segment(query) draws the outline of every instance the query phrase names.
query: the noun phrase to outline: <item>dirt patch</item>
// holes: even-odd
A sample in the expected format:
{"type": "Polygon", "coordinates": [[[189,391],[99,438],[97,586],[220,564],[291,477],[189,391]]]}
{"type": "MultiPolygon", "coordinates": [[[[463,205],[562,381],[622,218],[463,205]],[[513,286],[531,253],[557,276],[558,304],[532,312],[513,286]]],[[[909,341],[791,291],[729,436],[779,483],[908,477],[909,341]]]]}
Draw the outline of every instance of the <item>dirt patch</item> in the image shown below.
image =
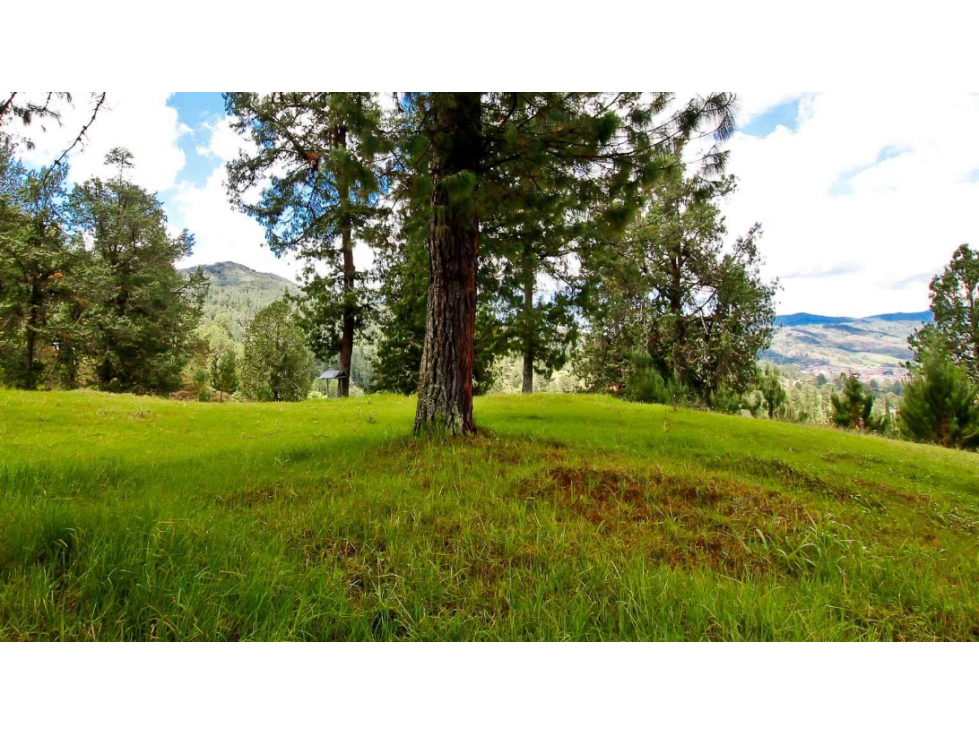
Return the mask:
{"type": "Polygon", "coordinates": [[[645,498],[645,490],[641,480],[618,470],[588,466],[555,466],[545,470],[543,483],[539,483],[545,494],[552,492],[558,494],[566,506],[596,523],[601,523],[618,510],[628,509],[636,520],[648,516],[645,498]]]}
{"type": "MultiPolygon", "coordinates": [[[[708,468],[725,470],[775,482],[779,485],[788,489],[799,489],[821,495],[841,503],[851,503],[867,510],[880,511],[886,507],[879,494],[883,492],[890,494],[901,494],[881,483],[870,482],[859,477],[855,477],[846,482],[830,481],[780,460],[755,457],[735,457],[728,454],[707,461],[708,468]]],[[[824,457],[837,455],[829,454],[824,457]]]]}
{"type": "Polygon", "coordinates": [[[782,572],[769,548],[782,540],[794,537],[813,521],[813,512],[798,502],[777,492],[712,475],[689,475],[667,474],[658,469],[625,469],[580,465],[551,467],[522,485],[522,494],[529,502],[546,502],[559,518],[585,520],[606,537],[604,541],[626,545],[634,552],[643,552],[658,562],[681,568],[707,567],[725,574],[742,577],[750,573],[782,572]]]}
{"type": "Polygon", "coordinates": [[[719,457],[712,458],[707,463],[708,469],[717,469],[728,470],[738,473],[745,473],[757,478],[775,480],[783,486],[814,490],[826,490],[831,487],[824,479],[797,468],[779,459],[768,459],[757,457],[734,457],[728,453],[719,457]]]}
{"type": "Polygon", "coordinates": [[[459,449],[465,459],[475,465],[489,461],[508,466],[526,465],[543,458],[552,460],[563,457],[567,444],[559,440],[543,437],[524,439],[511,439],[499,436],[488,430],[482,430],[474,435],[455,437],[410,438],[398,440],[376,451],[376,455],[387,462],[391,460],[417,462],[424,460],[430,453],[441,453],[446,447],[459,449]]]}
{"type": "Polygon", "coordinates": [[[384,552],[383,546],[371,547],[354,539],[326,534],[307,529],[287,540],[287,545],[292,553],[300,558],[307,568],[326,564],[335,566],[342,576],[345,592],[352,602],[359,605],[377,586],[389,570],[387,557],[384,552]]]}

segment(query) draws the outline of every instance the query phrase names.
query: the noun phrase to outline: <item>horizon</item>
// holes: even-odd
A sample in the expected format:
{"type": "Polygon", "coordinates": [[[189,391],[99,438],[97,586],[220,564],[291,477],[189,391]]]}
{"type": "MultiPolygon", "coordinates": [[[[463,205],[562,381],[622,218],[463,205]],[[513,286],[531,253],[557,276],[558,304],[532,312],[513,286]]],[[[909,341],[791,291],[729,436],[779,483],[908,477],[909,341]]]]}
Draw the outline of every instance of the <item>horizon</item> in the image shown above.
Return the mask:
{"type": "MultiPolygon", "coordinates": [[[[926,309],[922,311],[890,311],[886,312],[880,311],[863,316],[838,316],[821,313],[813,313],[809,311],[798,311],[794,313],[780,313],[775,316],[775,320],[792,318],[798,316],[811,316],[815,318],[837,319],[848,321],[868,321],[885,316],[919,316],[923,314],[931,314],[931,309],[926,309]]],[[[202,263],[181,267],[181,272],[187,272],[201,268],[205,270],[223,265],[234,265],[259,275],[264,275],[285,280],[298,288],[303,286],[294,279],[275,273],[270,273],[258,270],[242,263],[231,260],[221,260],[220,262],[202,263]]]]}

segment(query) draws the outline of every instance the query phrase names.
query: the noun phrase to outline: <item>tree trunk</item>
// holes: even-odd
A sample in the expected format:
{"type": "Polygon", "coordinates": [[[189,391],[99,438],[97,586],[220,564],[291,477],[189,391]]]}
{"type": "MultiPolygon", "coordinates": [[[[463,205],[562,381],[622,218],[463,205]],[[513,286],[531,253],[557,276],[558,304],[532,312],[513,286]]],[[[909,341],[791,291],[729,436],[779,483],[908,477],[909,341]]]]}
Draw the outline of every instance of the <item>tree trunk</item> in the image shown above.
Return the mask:
{"type": "Polygon", "coordinates": [[[669,300],[669,308],[674,321],[673,347],[672,354],[672,369],[675,375],[681,380],[685,379],[686,367],[686,343],[685,324],[683,316],[682,283],[682,253],[678,252],[671,263],[671,290],[669,300]]]}
{"type": "Polygon", "coordinates": [[[528,332],[525,336],[523,363],[523,372],[522,393],[533,393],[534,387],[534,335],[530,333],[529,325],[532,323],[531,312],[533,308],[534,286],[534,278],[533,269],[530,267],[524,288],[524,301],[525,323],[528,327],[528,332]]]}
{"type": "Polygon", "coordinates": [[[25,364],[24,387],[27,390],[34,390],[37,384],[34,365],[36,346],[36,331],[33,325],[29,322],[26,331],[26,347],[25,364]]]}
{"type": "MultiPolygon", "coordinates": [[[[355,270],[352,245],[352,225],[347,211],[349,207],[349,189],[345,182],[338,185],[341,213],[341,236],[343,260],[343,284],[344,298],[343,319],[339,358],[339,370],[348,376],[337,380],[337,397],[348,398],[354,340],[354,329],[355,315],[352,301],[355,284],[355,270]]],[[[337,147],[346,147],[346,131],[342,126],[337,129],[337,147]]]]}
{"type": "Polygon", "coordinates": [[[35,390],[37,385],[37,377],[35,371],[35,359],[37,335],[40,323],[39,306],[40,298],[36,284],[31,286],[28,314],[25,331],[26,341],[24,385],[25,390],[35,390]]]}
{"type": "MultiPolygon", "coordinates": [[[[338,397],[345,398],[349,396],[349,388],[354,340],[354,317],[351,306],[348,302],[344,308],[342,331],[339,358],[339,370],[348,377],[337,379],[337,387],[338,397]]],[[[350,292],[353,288],[354,274],[353,255],[349,240],[350,232],[347,228],[343,234],[344,284],[345,298],[350,298],[350,292]]]]}
{"type": "Polygon", "coordinates": [[[426,322],[426,335],[421,365],[415,432],[442,431],[457,435],[474,433],[473,408],[473,375],[479,221],[470,197],[465,196],[452,201],[444,184],[445,179],[465,171],[475,175],[478,168],[480,153],[480,93],[451,93],[433,95],[432,103],[435,123],[434,136],[432,211],[428,243],[430,276],[426,322]]]}

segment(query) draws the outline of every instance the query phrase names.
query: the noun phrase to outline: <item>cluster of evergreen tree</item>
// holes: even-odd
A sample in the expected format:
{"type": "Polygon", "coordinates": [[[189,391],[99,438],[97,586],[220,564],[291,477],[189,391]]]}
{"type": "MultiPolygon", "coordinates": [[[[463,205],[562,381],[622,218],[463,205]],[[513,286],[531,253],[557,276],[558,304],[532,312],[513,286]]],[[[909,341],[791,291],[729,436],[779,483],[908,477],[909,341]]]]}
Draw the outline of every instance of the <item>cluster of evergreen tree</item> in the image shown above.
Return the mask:
{"type": "Polygon", "coordinates": [[[783,367],[779,369],[786,394],[779,418],[800,423],[833,424],[850,428],[861,428],[888,435],[896,435],[899,426],[895,421],[895,408],[899,406],[904,384],[899,380],[879,382],[875,378],[863,383],[855,374],[841,374],[832,380],[821,374],[814,376],[801,373],[797,370],[783,367]],[[845,413],[853,414],[850,410],[838,411],[837,405],[849,404],[848,395],[855,395],[864,401],[870,401],[869,419],[861,426],[860,421],[838,419],[845,413]],[[847,385],[855,380],[861,385],[859,391],[847,385]]]}
{"type": "MultiPolygon", "coordinates": [[[[263,224],[273,250],[294,252],[308,264],[298,313],[320,359],[339,358],[339,368],[348,373],[352,344],[380,324],[376,386],[418,394],[415,431],[473,432],[472,397],[491,383],[490,369],[495,359],[510,354],[523,361],[523,388],[532,391],[535,376],[562,367],[579,340],[587,315],[588,278],[598,271],[604,248],[627,245],[626,229],[639,217],[665,219],[667,190],[655,188],[665,178],[681,189],[690,178],[698,182],[697,200],[716,187],[725,156],[711,147],[695,172],[682,170],[682,144],[697,136],[727,137],[734,129],[732,94],[705,95],[679,106],[668,93],[412,93],[395,96],[387,113],[376,95],[337,93],[226,94],[227,110],[255,145],[229,165],[230,200],[263,224]],[[352,253],[357,242],[375,247],[375,268],[358,272],[352,253]]],[[[754,235],[738,244],[734,256],[721,255],[716,238],[709,243],[712,281],[671,307],[677,326],[708,320],[711,326],[686,343],[682,379],[700,389],[744,376],[740,352],[765,342],[765,328],[731,307],[734,299],[770,288],[757,281],[754,235]]]]}
{"type": "Polygon", "coordinates": [[[0,136],[0,378],[6,384],[30,390],[42,385],[72,387],[91,383],[104,390],[167,393],[180,387],[182,372],[191,356],[194,330],[198,323],[207,281],[199,274],[186,278],[173,265],[192,251],[193,237],[185,231],[175,236],[168,232],[165,213],[155,196],[126,179],[133,157],[124,149],[111,150],[105,161],[116,173],[107,179],[95,178],[70,188],[64,163],[34,171],[17,160],[14,140],[0,136]]]}

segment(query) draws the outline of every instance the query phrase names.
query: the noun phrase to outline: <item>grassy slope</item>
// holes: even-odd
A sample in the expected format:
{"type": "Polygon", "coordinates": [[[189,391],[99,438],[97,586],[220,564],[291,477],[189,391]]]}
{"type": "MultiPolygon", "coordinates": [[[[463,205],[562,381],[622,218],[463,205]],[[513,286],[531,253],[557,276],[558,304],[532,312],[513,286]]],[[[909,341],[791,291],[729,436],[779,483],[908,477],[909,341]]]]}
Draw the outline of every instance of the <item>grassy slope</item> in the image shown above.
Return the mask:
{"type": "Polygon", "coordinates": [[[0,638],[195,639],[675,639],[971,639],[979,636],[979,456],[826,430],[577,396],[498,397],[477,401],[477,420],[486,431],[474,440],[414,442],[407,437],[414,405],[407,399],[385,397],[294,405],[187,404],[122,395],[0,393],[0,638]]]}

